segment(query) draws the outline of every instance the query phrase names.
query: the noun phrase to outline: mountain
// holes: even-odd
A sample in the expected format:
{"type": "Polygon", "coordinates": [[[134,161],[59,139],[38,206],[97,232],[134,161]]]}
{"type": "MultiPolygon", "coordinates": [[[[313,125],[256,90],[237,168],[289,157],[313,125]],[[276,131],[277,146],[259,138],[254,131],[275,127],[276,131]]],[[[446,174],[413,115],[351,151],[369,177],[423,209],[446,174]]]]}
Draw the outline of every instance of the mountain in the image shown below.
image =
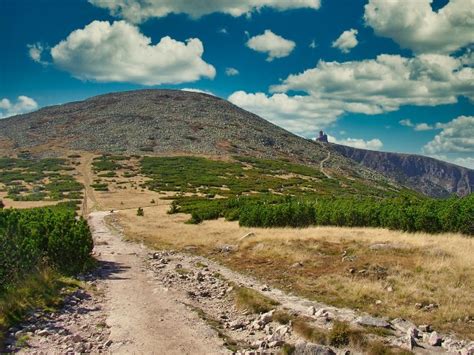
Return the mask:
{"type": "Polygon", "coordinates": [[[329,176],[354,179],[368,185],[372,183],[398,187],[402,185],[435,196],[444,196],[452,192],[462,194],[472,191],[472,171],[427,158],[409,155],[398,161],[391,155],[374,152],[363,154],[352,148],[319,143],[299,137],[277,126],[218,97],[201,93],[173,90],[139,90],[101,95],[83,101],[48,107],[26,114],[0,120],[0,156],[25,151],[42,155],[58,155],[61,150],[90,151],[101,153],[120,153],[146,155],[165,155],[188,154],[218,157],[229,157],[237,155],[274,159],[282,159],[318,167],[329,176]]]}
{"type": "Polygon", "coordinates": [[[453,194],[464,196],[474,191],[474,171],[470,169],[459,166],[427,157],[418,155],[364,150],[336,144],[330,144],[331,149],[353,160],[370,169],[377,171],[385,176],[393,179],[402,185],[406,186],[421,192],[427,195],[439,197],[446,197],[453,194]]]}
{"type": "MultiPolygon", "coordinates": [[[[79,150],[110,153],[120,153],[150,155],[189,154],[223,157],[237,155],[276,159],[283,159],[317,166],[329,155],[326,147],[315,142],[301,138],[275,125],[220,98],[207,94],[175,90],[139,90],[135,91],[113,93],[94,97],[83,101],[48,107],[26,114],[0,120],[0,154],[7,154],[13,151],[29,150],[40,151],[44,154],[54,154],[59,149],[79,150]]],[[[326,168],[343,175],[378,176],[368,169],[360,166],[336,152],[325,164],[326,168]]]]}

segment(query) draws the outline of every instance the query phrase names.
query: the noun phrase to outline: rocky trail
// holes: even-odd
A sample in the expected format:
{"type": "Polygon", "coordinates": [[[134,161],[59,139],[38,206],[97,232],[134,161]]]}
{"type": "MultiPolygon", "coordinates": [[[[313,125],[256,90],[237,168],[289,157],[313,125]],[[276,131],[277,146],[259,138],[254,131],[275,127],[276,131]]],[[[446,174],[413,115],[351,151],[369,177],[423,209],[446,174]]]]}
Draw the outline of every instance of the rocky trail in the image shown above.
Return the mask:
{"type": "MultiPolygon", "coordinates": [[[[459,354],[474,354],[474,342],[459,341],[432,331],[428,326],[421,326],[402,319],[391,320],[372,317],[346,309],[341,309],[310,301],[267,286],[250,277],[235,272],[204,257],[172,251],[154,251],[137,243],[125,241],[113,213],[107,212],[93,212],[88,217],[95,241],[95,255],[99,262],[99,268],[92,273],[81,277],[87,286],[66,297],[64,307],[56,313],[33,312],[26,322],[10,330],[8,339],[9,351],[30,354],[82,353],[153,354],[221,354],[225,353],[266,354],[278,354],[285,344],[296,344],[295,354],[356,354],[361,352],[356,349],[331,347],[309,343],[301,338],[294,330],[291,323],[280,324],[274,314],[283,310],[291,315],[303,318],[310,324],[321,329],[330,329],[336,320],[345,321],[361,329],[365,327],[391,329],[384,335],[369,335],[387,345],[401,347],[420,354],[446,353],[459,354]],[[235,307],[235,289],[243,287],[254,290],[279,303],[271,311],[261,314],[254,314],[235,307]]],[[[230,252],[232,245],[219,248],[221,253],[230,252]]]]}
{"type": "Polygon", "coordinates": [[[331,157],[331,152],[325,147],[323,143],[319,142],[318,143],[323,149],[323,150],[327,152],[327,156],[320,162],[320,171],[329,179],[333,178],[325,171],[324,165],[331,157]]]}

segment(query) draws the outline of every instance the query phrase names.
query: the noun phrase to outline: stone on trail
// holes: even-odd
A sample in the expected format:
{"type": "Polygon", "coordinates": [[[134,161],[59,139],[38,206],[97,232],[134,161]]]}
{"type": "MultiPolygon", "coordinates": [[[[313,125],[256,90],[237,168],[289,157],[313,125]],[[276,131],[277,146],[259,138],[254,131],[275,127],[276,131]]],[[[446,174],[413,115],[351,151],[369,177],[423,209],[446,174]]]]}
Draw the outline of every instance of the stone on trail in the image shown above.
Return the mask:
{"type": "Polygon", "coordinates": [[[383,319],[375,317],[369,316],[361,316],[356,319],[355,322],[356,323],[363,326],[368,326],[384,328],[389,328],[390,324],[386,321],[383,319]]]}
{"type": "Polygon", "coordinates": [[[336,355],[336,354],[333,350],[328,347],[316,344],[304,342],[305,341],[300,341],[296,343],[295,349],[293,353],[295,355],[336,355]]]}
{"type": "Polygon", "coordinates": [[[407,333],[410,328],[416,328],[415,324],[411,322],[401,318],[398,318],[394,319],[390,322],[395,329],[400,331],[401,332],[405,333],[406,331],[407,333]]]}

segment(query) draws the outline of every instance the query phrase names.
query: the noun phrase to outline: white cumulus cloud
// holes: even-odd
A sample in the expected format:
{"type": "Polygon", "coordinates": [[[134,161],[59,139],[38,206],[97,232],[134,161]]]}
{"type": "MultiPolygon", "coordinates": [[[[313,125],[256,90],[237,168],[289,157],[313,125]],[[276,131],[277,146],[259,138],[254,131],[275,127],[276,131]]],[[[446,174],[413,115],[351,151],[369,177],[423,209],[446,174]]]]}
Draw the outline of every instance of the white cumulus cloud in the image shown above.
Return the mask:
{"type": "Polygon", "coordinates": [[[460,116],[447,123],[437,125],[437,127],[442,127],[442,131],[438,134],[422,148],[423,153],[430,155],[439,155],[453,153],[461,153],[474,154],[474,116],[460,116]]]}
{"type": "Polygon", "coordinates": [[[426,131],[435,129],[436,128],[432,125],[425,123],[418,123],[420,124],[416,124],[414,128],[415,131],[426,131]]]}
{"type": "Polygon", "coordinates": [[[157,85],[165,83],[174,83],[192,82],[204,78],[214,78],[216,72],[213,66],[205,62],[202,58],[204,50],[202,42],[196,38],[189,39],[185,42],[177,41],[167,36],[162,38],[157,44],[152,44],[150,38],[143,35],[138,28],[123,21],[116,21],[111,24],[107,21],[95,21],[81,29],[75,30],[65,39],[51,49],[51,55],[55,66],[70,73],[75,77],[82,80],[92,80],[100,82],[127,82],[148,85],[157,85]]]}
{"type": "Polygon", "coordinates": [[[365,140],[357,138],[351,138],[337,139],[334,137],[330,135],[328,135],[328,140],[329,142],[361,149],[374,150],[379,150],[383,147],[383,143],[380,139],[376,138],[368,140],[365,140]]]}
{"type": "MultiPolygon", "coordinates": [[[[404,105],[433,106],[457,102],[459,96],[466,96],[472,100],[474,96],[474,73],[473,68],[465,66],[461,60],[449,56],[428,54],[412,58],[405,58],[398,55],[380,55],[376,59],[342,62],[328,62],[320,61],[315,68],[309,69],[299,74],[290,75],[278,85],[270,87],[271,94],[259,92],[251,93],[240,91],[233,93],[229,98],[233,103],[259,115],[293,132],[307,136],[311,133],[328,126],[345,113],[378,114],[397,110],[404,105]]],[[[408,119],[404,119],[400,124],[422,130],[442,128],[438,124],[434,126],[420,123],[416,125],[408,119]]]]}
{"type": "Polygon", "coordinates": [[[335,121],[337,117],[343,113],[343,109],[326,100],[316,101],[307,96],[290,96],[282,93],[270,95],[261,92],[253,93],[248,93],[244,91],[237,91],[229,96],[228,100],[238,106],[256,114],[277,125],[297,134],[304,136],[309,136],[316,133],[322,128],[326,127],[335,121]]]}
{"type": "Polygon", "coordinates": [[[432,130],[438,128],[439,128],[440,123],[439,123],[435,125],[431,125],[427,123],[421,123],[415,124],[409,119],[402,119],[404,120],[400,120],[399,123],[400,125],[408,127],[412,127],[415,131],[425,131],[432,130]]]}
{"type": "Polygon", "coordinates": [[[8,98],[4,98],[0,100],[0,118],[4,118],[25,113],[30,112],[37,109],[38,105],[36,101],[29,97],[23,95],[18,97],[16,102],[11,102],[8,98]]]}
{"type": "Polygon", "coordinates": [[[237,17],[244,15],[250,16],[252,12],[257,12],[266,7],[281,11],[302,8],[319,9],[320,5],[320,0],[208,0],[204,1],[188,0],[89,0],[90,3],[98,7],[106,9],[114,16],[118,16],[134,23],[140,23],[152,18],[158,18],[166,16],[170,14],[186,14],[193,18],[198,18],[205,15],[218,12],[237,17]]]}
{"type": "Polygon", "coordinates": [[[315,68],[309,69],[299,74],[288,76],[281,84],[270,87],[273,92],[304,91],[315,100],[323,99],[337,101],[344,105],[346,111],[359,113],[372,114],[398,110],[403,105],[432,106],[451,103],[456,103],[459,96],[464,96],[474,100],[474,68],[464,66],[461,60],[446,55],[422,55],[412,58],[405,58],[398,55],[389,55],[383,54],[374,59],[358,61],[336,62],[330,62],[320,61],[315,68]]]}
{"type": "Polygon", "coordinates": [[[472,169],[474,169],[474,157],[467,157],[463,158],[461,157],[457,157],[459,158],[455,158],[452,162],[455,164],[466,167],[472,169]]]}
{"type": "Polygon", "coordinates": [[[231,67],[227,67],[229,68],[226,68],[225,72],[227,76],[234,76],[239,75],[239,71],[235,68],[231,67]]]}
{"type": "Polygon", "coordinates": [[[210,95],[215,96],[211,91],[201,89],[193,88],[182,88],[179,90],[190,92],[201,93],[210,95]]]}
{"type": "Polygon", "coordinates": [[[50,64],[41,58],[45,49],[42,43],[38,42],[36,43],[27,45],[29,57],[34,61],[43,65],[45,65],[50,64]]]}
{"type": "Polygon", "coordinates": [[[341,52],[345,53],[349,53],[351,49],[357,46],[358,42],[357,37],[358,31],[355,29],[351,29],[343,32],[337,40],[332,43],[332,48],[337,48],[342,51],[341,52]]]}
{"type": "Polygon", "coordinates": [[[256,51],[266,53],[268,54],[267,61],[271,61],[276,58],[280,58],[288,56],[292,52],[296,45],[295,42],[286,39],[278,35],[274,34],[271,30],[266,29],[263,34],[252,37],[247,41],[246,45],[250,48],[256,51]]]}
{"type": "Polygon", "coordinates": [[[417,53],[451,53],[473,42],[474,24],[474,0],[451,0],[442,8],[437,11],[432,11],[432,0],[370,0],[365,6],[364,17],[366,24],[372,27],[377,35],[390,38],[403,47],[408,48],[417,53]]]}
{"type": "Polygon", "coordinates": [[[410,119],[404,119],[399,121],[400,125],[408,127],[414,127],[414,125],[410,119]]]}

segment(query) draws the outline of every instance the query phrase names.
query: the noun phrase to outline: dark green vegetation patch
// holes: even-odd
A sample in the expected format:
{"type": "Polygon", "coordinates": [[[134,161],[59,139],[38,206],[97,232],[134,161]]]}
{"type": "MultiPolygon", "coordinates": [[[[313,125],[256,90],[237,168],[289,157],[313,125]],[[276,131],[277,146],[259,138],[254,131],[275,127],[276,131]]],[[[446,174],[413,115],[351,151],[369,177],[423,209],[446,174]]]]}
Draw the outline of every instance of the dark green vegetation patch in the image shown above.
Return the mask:
{"type": "Polygon", "coordinates": [[[33,309],[41,308],[54,309],[60,305],[65,293],[69,289],[78,287],[78,283],[65,275],[72,275],[84,271],[93,265],[91,255],[93,244],[91,233],[85,220],[77,217],[74,211],[74,203],[66,202],[53,207],[20,210],[12,209],[0,210],[0,353],[6,330],[16,323],[21,321],[25,315],[33,309]]]}
{"type": "Polygon", "coordinates": [[[75,169],[64,159],[51,158],[45,159],[17,158],[4,157],[0,159],[0,183],[4,185],[7,192],[7,197],[17,201],[33,201],[48,200],[79,199],[83,197],[81,193],[83,186],[79,183],[67,172],[75,169]]]}
{"type": "Polygon", "coordinates": [[[382,196],[393,195],[398,191],[388,185],[367,183],[359,179],[352,180],[342,177],[335,179],[328,178],[317,169],[284,161],[260,159],[245,157],[235,157],[235,162],[227,162],[195,157],[144,157],[141,162],[141,173],[153,179],[144,185],[153,191],[171,191],[210,194],[232,197],[237,195],[262,194],[272,193],[283,195],[318,195],[351,195],[356,194],[382,196]]]}
{"type": "Polygon", "coordinates": [[[39,269],[45,265],[52,267],[61,273],[72,274],[83,271],[90,258],[93,245],[91,233],[85,220],[81,218],[77,219],[74,210],[67,203],[52,207],[28,209],[23,210],[11,209],[0,210],[0,293],[20,280],[25,276],[39,269]]]}
{"type": "Polygon", "coordinates": [[[328,225],[358,227],[379,227],[412,232],[422,231],[430,233],[449,232],[458,232],[470,235],[474,234],[474,194],[463,198],[452,197],[446,200],[427,198],[408,190],[399,191],[388,184],[371,182],[356,178],[352,180],[340,177],[330,179],[315,168],[294,164],[289,162],[242,157],[236,157],[234,162],[217,161],[194,157],[145,157],[142,161],[142,173],[152,179],[144,185],[154,191],[174,191],[179,192],[168,212],[173,213],[182,212],[192,214],[189,223],[199,223],[203,221],[224,217],[228,220],[238,220],[242,226],[259,227],[305,227],[313,225],[328,225]],[[194,196],[183,196],[191,192],[194,196]]]}

